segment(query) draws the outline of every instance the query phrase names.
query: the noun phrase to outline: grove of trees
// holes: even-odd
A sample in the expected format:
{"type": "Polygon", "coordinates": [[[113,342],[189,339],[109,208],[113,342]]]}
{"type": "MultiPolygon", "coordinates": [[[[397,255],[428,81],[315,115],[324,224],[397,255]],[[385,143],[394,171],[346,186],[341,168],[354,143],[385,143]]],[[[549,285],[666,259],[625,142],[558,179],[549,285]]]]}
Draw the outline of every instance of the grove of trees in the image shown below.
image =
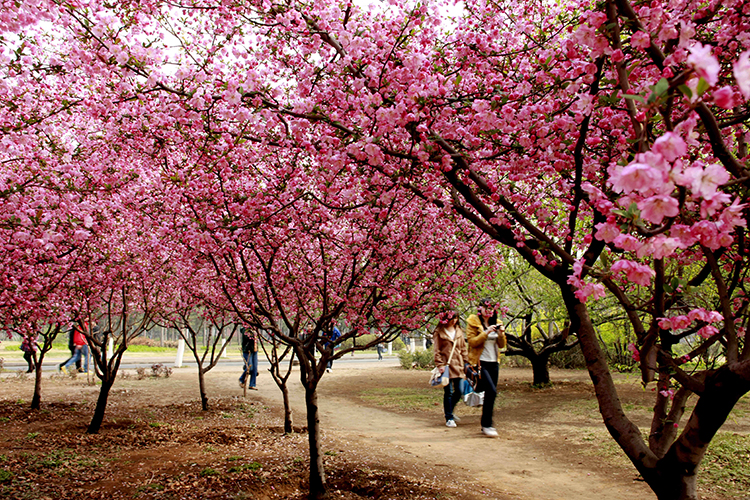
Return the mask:
{"type": "Polygon", "coordinates": [[[750,118],[750,5],[746,1],[512,0],[419,1],[217,0],[35,0],[3,3],[0,28],[0,308],[3,329],[33,333],[57,331],[60,323],[98,324],[103,339],[88,331],[102,387],[100,405],[88,431],[97,432],[124,348],[153,318],[179,318],[188,303],[200,303],[207,317],[259,327],[295,351],[306,391],[311,454],[311,498],[326,497],[325,477],[318,449],[316,388],[329,357],[341,356],[326,339],[335,323],[347,325],[340,343],[367,331],[386,339],[424,324],[431,315],[489,282],[502,264],[498,245],[515,254],[559,292],[568,322],[564,335],[578,338],[594,386],[602,418],[611,435],[659,499],[694,499],[702,455],[738,400],[750,390],[747,277],[748,122],[750,118]],[[652,424],[646,439],[622,406],[590,312],[600,299],[629,322],[643,383],[656,385],[652,424]],[[720,345],[722,359],[714,368],[691,361],[720,345]],[[691,414],[684,412],[689,397],[697,400],[691,414]],[[688,340],[694,348],[686,354],[676,352],[688,340]],[[116,339],[115,353],[107,352],[109,336],[116,339]]]}

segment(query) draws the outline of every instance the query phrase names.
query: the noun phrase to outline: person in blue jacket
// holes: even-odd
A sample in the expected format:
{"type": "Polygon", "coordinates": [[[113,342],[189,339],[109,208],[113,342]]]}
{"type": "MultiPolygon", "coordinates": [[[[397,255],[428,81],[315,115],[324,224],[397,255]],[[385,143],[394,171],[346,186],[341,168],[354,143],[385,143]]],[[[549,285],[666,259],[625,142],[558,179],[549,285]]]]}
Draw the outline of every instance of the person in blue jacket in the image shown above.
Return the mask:
{"type": "MultiPolygon", "coordinates": [[[[334,325],[329,339],[324,343],[325,347],[330,347],[333,349],[336,341],[341,337],[341,333],[339,329],[334,325]]],[[[329,359],[327,365],[326,372],[332,372],[333,359],[329,359]]]]}

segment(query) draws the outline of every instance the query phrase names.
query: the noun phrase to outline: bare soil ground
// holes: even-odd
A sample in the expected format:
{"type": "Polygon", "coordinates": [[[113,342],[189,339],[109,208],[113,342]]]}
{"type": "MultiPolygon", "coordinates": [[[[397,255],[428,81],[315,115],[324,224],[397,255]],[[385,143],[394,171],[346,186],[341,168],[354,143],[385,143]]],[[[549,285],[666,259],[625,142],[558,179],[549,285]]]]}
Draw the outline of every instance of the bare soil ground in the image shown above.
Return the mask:
{"type": "MultiPolygon", "coordinates": [[[[308,455],[303,393],[296,374],[290,378],[296,434],[283,435],[281,395],[268,373],[259,375],[258,390],[243,395],[234,369],[218,367],[207,375],[211,409],[204,413],[200,408],[195,369],[176,369],[171,377],[138,379],[126,371],[112,390],[103,428],[97,436],[85,433],[100,388],[81,377],[45,376],[42,411],[29,410],[34,381],[6,373],[0,381],[0,498],[17,499],[105,498],[110,499],[170,499],[187,498],[246,499],[303,498],[307,483],[308,455]]],[[[539,390],[529,387],[530,371],[502,368],[495,420],[501,438],[489,439],[480,434],[479,409],[458,404],[459,428],[445,428],[439,390],[426,387],[428,372],[402,370],[392,358],[381,363],[338,363],[318,387],[324,460],[332,498],[576,500],[641,500],[655,497],[610,440],[597,413],[590,381],[583,371],[553,371],[554,387],[539,390]]],[[[638,425],[647,428],[651,394],[643,391],[635,377],[620,376],[618,381],[622,399],[638,425]]],[[[750,419],[745,412],[725,426],[725,431],[750,434],[750,419]]],[[[723,494],[721,487],[702,486],[703,498],[714,500],[747,498],[723,494]]]]}

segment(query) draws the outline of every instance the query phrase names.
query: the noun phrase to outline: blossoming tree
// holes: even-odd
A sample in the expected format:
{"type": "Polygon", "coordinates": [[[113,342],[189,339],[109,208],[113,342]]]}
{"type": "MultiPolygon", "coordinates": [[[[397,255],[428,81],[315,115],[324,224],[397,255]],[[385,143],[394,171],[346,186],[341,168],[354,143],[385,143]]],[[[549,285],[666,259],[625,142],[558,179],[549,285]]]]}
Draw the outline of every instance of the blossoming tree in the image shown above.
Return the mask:
{"type": "MultiPolygon", "coordinates": [[[[584,353],[606,427],[659,498],[696,498],[695,477],[705,450],[738,399],[750,390],[750,349],[746,340],[747,101],[750,97],[748,11],[744,1],[707,2],[573,1],[564,3],[467,0],[456,6],[389,1],[362,8],[351,2],[220,2],[192,0],[176,10],[167,2],[30,2],[13,6],[19,22],[2,21],[4,30],[22,32],[40,18],[53,20],[65,40],[51,58],[38,35],[12,56],[4,52],[2,63],[13,79],[24,79],[42,97],[52,74],[60,97],[42,101],[41,111],[17,122],[34,129],[63,110],[110,124],[100,133],[130,139],[154,168],[181,166],[166,179],[181,190],[213,185],[189,207],[196,222],[184,225],[186,239],[210,258],[224,287],[238,300],[238,313],[278,329],[278,316],[295,328],[277,332],[310,361],[302,367],[312,390],[321,367],[309,358],[332,320],[352,315],[350,324],[365,327],[352,298],[316,303],[314,291],[331,278],[319,265],[326,262],[341,282],[343,261],[363,265],[351,250],[385,257],[377,222],[387,206],[368,204],[361,219],[331,216],[369,190],[371,198],[397,200],[399,216],[426,212],[427,207],[409,208],[409,194],[433,205],[440,214],[455,214],[514,251],[559,288],[584,353]],[[591,321],[587,305],[606,294],[616,299],[632,325],[644,383],[658,384],[648,441],[624,412],[591,321]],[[235,171],[251,171],[259,161],[264,165],[246,191],[284,193],[284,197],[233,195],[218,212],[214,203],[235,171]],[[703,370],[690,361],[711,346],[721,345],[726,361],[719,369],[703,370]],[[698,339],[696,351],[677,357],[676,346],[686,338],[698,339]],[[306,316],[315,323],[315,337],[301,339],[299,328],[306,316]],[[297,280],[303,265],[317,264],[307,281],[297,280]],[[692,394],[698,398],[691,415],[684,415],[685,403],[692,394]],[[281,277],[285,295],[268,286],[281,277]],[[266,239],[245,235],[264,227],[266,239]],[[317,305],[285,312],[289,304],[317,305]],[[79,76],[82,87],[69,85],[71,75],[79,76]],[[353,237],[362,227],[366,245],[353,237]],[[343,196],[334,204],[324,194],[343,196]]],[[[398,247],[417,254],[416,273],[431,272],[422,246],[403,246],[396,231],[398,247]]],[[[9,108],[28,102],[3,86],[9,108]]],[[[408,286],[389,296],[409,304],[408,286]]],[[[96,161],[89,168],[105,175],[107,161],[96,161]]],[[[397,266],[409,253],[386,255],[397,266]]],[[[315,492],[323,491],[321,477],[312,475],[315,492]]]]}

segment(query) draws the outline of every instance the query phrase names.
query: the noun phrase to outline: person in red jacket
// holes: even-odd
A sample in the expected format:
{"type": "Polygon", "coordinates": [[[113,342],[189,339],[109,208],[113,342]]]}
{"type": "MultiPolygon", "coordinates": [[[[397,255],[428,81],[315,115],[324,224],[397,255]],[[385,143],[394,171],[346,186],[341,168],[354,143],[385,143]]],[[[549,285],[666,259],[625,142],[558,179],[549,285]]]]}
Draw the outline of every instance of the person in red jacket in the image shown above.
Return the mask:
{"type": "MultiPolygon", "coordinates": [[[[73,341],[75,349],[75,354],[66,364],[61,367],[62,373],[67,373],[71,366],[76,364],[77,361],[83,361],[84,367],[84,373],[87,373],[89,368],[89,350],[87,340],[79,324],[74,327],[74,336],[73,341]]],[[[87,328],[89,326],[85,323],[83,323],[83,328],[87,328]]]]}

